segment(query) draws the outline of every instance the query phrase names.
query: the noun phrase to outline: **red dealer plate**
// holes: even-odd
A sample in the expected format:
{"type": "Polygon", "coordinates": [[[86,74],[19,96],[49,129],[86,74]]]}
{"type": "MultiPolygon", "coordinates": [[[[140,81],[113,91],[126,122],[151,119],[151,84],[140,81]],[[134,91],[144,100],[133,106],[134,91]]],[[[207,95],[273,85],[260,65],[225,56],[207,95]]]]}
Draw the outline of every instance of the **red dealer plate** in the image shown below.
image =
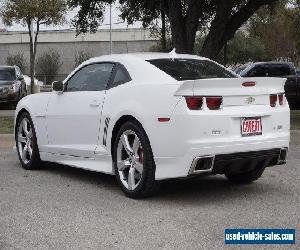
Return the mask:
{"type": "Polygon", "coordinates": [[[241,118],[241,132],[242,136],[249,136],[262,135],[262,126],[261,117],[253,117],[249,118],[241,118]]]}

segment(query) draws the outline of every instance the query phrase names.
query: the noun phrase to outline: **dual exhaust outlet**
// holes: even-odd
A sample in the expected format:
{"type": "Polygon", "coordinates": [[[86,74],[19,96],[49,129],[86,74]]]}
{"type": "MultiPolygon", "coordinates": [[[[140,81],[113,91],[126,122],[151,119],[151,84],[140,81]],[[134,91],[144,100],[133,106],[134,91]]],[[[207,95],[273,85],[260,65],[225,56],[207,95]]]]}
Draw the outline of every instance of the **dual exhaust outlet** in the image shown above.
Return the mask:
{"type": "MultiPolygon", "coordinates": [[[[201,156],[194,158],[189,173],[191,175],[208,173],[212,172],[214,167],[215,159],[216,156],[211,155],[207,155],[205,156],[201,156]]],[[[287,160],[288,150],[288,148],[281,148],[278,156],[277,163],[272,165],[281,165],[286,164],[287,160]]],[[[274,163],[277,161],[275,159],[275,161],[274,163]]]]}

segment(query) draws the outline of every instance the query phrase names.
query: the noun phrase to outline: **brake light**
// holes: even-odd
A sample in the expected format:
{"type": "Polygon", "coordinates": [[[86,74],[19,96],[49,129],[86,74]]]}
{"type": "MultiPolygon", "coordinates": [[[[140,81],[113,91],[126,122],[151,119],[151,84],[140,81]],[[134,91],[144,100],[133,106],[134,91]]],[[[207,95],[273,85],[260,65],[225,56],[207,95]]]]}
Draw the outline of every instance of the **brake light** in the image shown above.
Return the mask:
{"type": "Polygon", "coordinates": [[[208,109],[212,110],[216,110],[220,109],[220,106],[221,108],[223,98],[221,97],[206,97],[206,102],[208,109]]]}
{"type": "Polygon", "coordinates": [[[285,101],[284,94],[282,93],[278,95],[279,104],[280,106],[284,105],[284,99],[285,101]]]}
{"type": "Polygon", "coordinates": [[[241,86],[248,87],[252,87],[256,86],[256,82],[245,82],[241,84],[243,85],[241,86]]]}
{"type": "Polygon", "coordinates": [[[203,105],[203,97],[198,97],[188,96],[190,97],[185,97],[187,105],[190,110],[198,110],[202,109],[203,105]]]}
{"type": "Polygon", "coordinates": [[[270,106],[272,107],[276,107],[277,101],[277,94],[271,94],[270,97],[270,106]]]}

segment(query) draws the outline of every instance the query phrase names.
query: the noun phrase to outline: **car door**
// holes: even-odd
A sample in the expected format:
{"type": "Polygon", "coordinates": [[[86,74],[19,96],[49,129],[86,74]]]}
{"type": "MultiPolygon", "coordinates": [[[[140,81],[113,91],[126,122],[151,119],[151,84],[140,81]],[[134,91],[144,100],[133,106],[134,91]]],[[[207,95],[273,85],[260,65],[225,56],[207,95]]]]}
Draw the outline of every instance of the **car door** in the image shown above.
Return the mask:
{"type": "Polygon", "coordinates": [[[80,69],[70,78],[65,83],[65,89],[63,93],[53,93],[50,99],[47,110],[46,117],[48,137],[48,143],[47,151],[51,153],[85,157],[92,157],[97,144],[101,119],[101,114],[106,93],[105,89],[110,80],[114,65],[113,63],[97,63],[88,65],[80,69]]]}

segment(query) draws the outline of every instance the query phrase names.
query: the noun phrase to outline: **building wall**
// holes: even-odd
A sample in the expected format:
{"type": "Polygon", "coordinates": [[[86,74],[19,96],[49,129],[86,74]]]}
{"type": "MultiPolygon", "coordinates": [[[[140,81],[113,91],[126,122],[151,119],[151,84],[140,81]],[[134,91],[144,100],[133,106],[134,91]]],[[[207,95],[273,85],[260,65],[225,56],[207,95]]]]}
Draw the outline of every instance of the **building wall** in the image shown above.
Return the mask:
{"type": "MultiPolygon", "coordinates": [[[[81,35],[76,37],[74,31],[61,31],[41,32],[39,35],[37,51],[37,58],[43,53],[49,49],[53,49],[59,52],[63,64],[60,70],[59,74],[66,75],[73,70],[75,62],[75,55],[80,51],[84,51],[90,54],[94,57],[110,53],[109,31],[105,30],[92,34],[81,35]]],[[[150,47],[156,44],[156,42],[150,35],[149,30],[139,29],[126,29],[124,30],[113,30],[112,36],[113,44],[113,53],[148,52],[150,47]]],[[[13,55],[18,53],[22,53],[26,59],[29,66],[29,37],[27,33],[21,32],[4,32],[0,34],[0,65],[6,64],[6,59],[9,55],[13,55]]],[[[29,69],[27,69],[25,73],[28,74],[29,69]]]]}

